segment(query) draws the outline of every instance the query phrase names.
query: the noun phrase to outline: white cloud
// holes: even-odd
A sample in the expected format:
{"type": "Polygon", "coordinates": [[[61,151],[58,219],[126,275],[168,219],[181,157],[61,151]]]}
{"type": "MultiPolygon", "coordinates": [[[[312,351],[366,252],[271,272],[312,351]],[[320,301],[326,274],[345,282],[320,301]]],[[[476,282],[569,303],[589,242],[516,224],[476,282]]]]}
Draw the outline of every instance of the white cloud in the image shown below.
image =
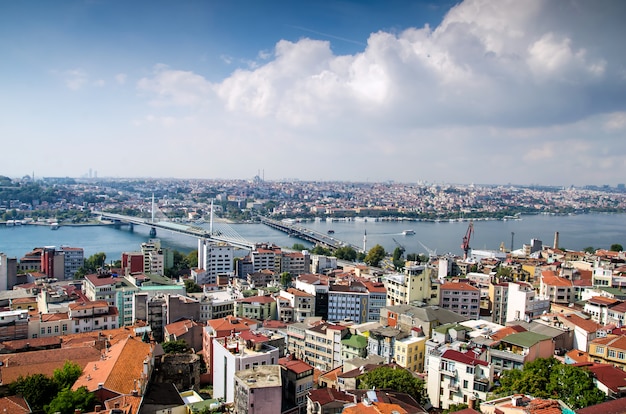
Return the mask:
{"type": "Polygon", "coordinates": [[[64,77],[65,85],[70,89],[75,91],[81,89],[88,81],[88,77],[84,70],[78,68],[76,69],[68,70],[64,72],[64,77]]]}
{"type": "Polygon", "coordinates": [[[127,74],[123,73],[119,73],[115,75],[115,79],[118,84],[122,85],[126,83],[127,78],[127,74]]]}
{"type": "MultiPolygon", "coordinates": [[[[510,182],[542,181],[528,172],[559,168],[550,178],[564,180],[571,176],[603,180],[618,172],[626,174],[624,162],[625,144],[613,144],[617,135],[626,129],[625,54],[616,34],[625,34],[620,21],[614,17],[607,30],[597,30],[598,16],[610,15],[612,4],[568,1],[467,0],[452,8],[438,27],[410,28],[398,34],[381,31],[371,34],[363,51],[353,55],[334,55],[329,42],[303,38],[296,42],[278,40],[272,54],[260,51],[257,61],[249,62],[248,69],[239,69],[220,82],[212,83],[200,74],[157,65],[152,75],[139,80],[138,88],[154,106],[221,114],[202,124],[201,117],[195,119],[196,134],[242,142],[238,156],[243,164],[264,156],[272,158],[288,142],[288,152],[300,147],[300,140],[319,144],[302,150],[312,159],[326,159],[326,174],[355,177],[389,174],[403,180],[437,179],[438,173],[462,181],[485,182],[504,169],[508,176],[494,176],[510,182]],[[338,151],[358,148],[364,161],[346,164],[342,155],[329,154],[329,148],[338,151]],[[246,152],[245,138],[263,139],[263,145],[246,152]],[[453,170],[456,165],[473,165],[472,169],[453,170]],[[605,154],[597,149],[610,146],[613,150],[605,154]],[[506,164],[491,167],[495,159],[506,164]],[[593,173],[583,171],[593,167],[593,173]]],[[[281,168],[303,168],[302,160],[281,156],[281,168]]],[[[221,56],[228,64],[234,59],[221,56]]]]}

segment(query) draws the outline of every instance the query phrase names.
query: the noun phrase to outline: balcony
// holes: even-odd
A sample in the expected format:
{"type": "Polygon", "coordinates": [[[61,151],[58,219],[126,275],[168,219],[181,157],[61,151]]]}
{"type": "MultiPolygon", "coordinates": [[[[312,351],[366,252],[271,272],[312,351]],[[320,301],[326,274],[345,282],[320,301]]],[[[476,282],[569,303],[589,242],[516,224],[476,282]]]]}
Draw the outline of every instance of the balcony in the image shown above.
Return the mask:
{"type": "Polygon", "coordinates": [[[448,387],[449,391],[455,393],[459,391],[459,387],[458,383],[454,383],[456,384],[450,384],[448,387]]]}
{"type": "Polygon", "coordinates": [[[455,378],[457,376],[457,372],[456,369],[452,370],[451,370],[448,368],[442,368],[440,372],[444,375],[455,378]]]}

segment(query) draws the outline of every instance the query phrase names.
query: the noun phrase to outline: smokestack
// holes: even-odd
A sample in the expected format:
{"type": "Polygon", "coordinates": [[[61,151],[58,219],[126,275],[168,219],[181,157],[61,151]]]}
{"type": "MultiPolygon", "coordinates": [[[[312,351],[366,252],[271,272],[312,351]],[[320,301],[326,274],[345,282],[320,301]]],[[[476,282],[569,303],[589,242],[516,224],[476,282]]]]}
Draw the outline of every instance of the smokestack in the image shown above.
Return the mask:
{"type": "Polygon", "coordinates": [[[560,232],[556,231],[554,237],[554,243],[553,247],[554,249],[558,249],[559,247],[559,233],[560,232]]]}

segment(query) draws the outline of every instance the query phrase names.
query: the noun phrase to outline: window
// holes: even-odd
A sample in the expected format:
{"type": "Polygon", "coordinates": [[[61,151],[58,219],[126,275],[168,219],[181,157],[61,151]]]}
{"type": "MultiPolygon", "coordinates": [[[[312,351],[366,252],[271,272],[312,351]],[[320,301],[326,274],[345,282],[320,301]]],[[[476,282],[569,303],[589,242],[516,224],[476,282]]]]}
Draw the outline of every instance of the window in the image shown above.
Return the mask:
{"type": "Polygon", "coordinates": [[[596,353],[604,353],[604,347],[602,346],[596,346],[596,353]]]}
{"type": "Polygon", "coordinates": [[[608,357],[613,358],[615,358],[616,353],[615,350],[610,349],[608,352],[608,357]]]}
{"type": "Polygon", "coordinates": [[[618,352],[618,358],[623,360],[625,355],[624,352],[618,352]]]}

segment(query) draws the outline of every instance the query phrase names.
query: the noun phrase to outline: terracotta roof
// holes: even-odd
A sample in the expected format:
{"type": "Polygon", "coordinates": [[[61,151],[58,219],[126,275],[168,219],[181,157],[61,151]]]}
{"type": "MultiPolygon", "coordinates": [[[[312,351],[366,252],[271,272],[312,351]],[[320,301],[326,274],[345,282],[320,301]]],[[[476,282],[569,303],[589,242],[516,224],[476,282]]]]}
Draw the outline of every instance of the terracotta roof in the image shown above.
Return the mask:
{"type": "Polygon", "coordinates": [[[1,355],[0,360],[4,363],[0,370],[1,380],[3,384],[8,384],[15,381],[20,376],[25,377],[32,374],[39,373],[52,377],[55,369],[62,368],[66,361],[70,360],[84,368],[90,361],[99,360],[102,352],[94,346],[85,346],[67,349],[60,348],[1,355]]]}
{"type": "Polygon", "coordinates": [[[218,336],[223,335],[228,335],[232,332],[240,332],[248,330],[257,325],[258,322],[252,319],[245,318],[239,317],[235,317],[231,315],[223,318],[208,320],[207,324],[212,327],[218,336]]]}
{"type": "Polygon", "coordinates": [[[480,365],[486,366],[490,365],[485,361],[476,359],[477,358],[472,357],[469,353],[465,353],[450,349],[444,352],[441,357],[442,359],[446,359],[462,363],[468,365],[473,365],[471,366],[480,365]]]}
{"type": "Polygon", "coordinates": [[[310,371],[312,376],[313,367],[309,364],[303,361],[294,359],[290,360],[286,360],[286,358],[282,358],[279,360],[279,364],[284,367],[288,370],[293,372],[297,374],[301,374],[310,371]]]}
{"type": "Polygon", "coordinates": [[[598,382],[603,384],[613,392],[618,393],[622,389],[626,388],[626,373],[625,371],[610,364],[590,363],[581,363],[574,365],[584,368],[593,373],[598,382]]]}
{"type": "Polygon", "coordinates": [[[90,392],[98,389],[100,383],[108,390],[120,394],[130,394],[135,390],[139,390],[141,386],[143,367],[143,361],[151,356],[152,352],[152,345],[142,342],[139,337],[132,336],[110,347],[104,359],[99,359],[90,363],[83,369],[83,373],[71,388],[75,390],[82,386],[86,386],[90,392]]]}
{"type": "Polygon", "coordinates": [[[541,275],[541,280],[543,284],[551,286],[556,286],[569,287],[573,286],[571,281],[563,277],[557,276],[554,271],[549,270],[547,271],[543,271],[541,275]]]}
{"type": "Polygon", "coordinates": [[[295,296],[308,297],[313,297],[315,296],[308,293],[298,289],[294,288],[290,288],[286,290],[288,291],[287,292],[295,296]]]}
{"type": "Polygon", "coordinates": [[[626,350],[626,337],[622,336],[611,336],[613,335],[602,338],[598,338],[591,341],[592,344],[603,345],[608,347],[622,350],[626,350]]]}
{"type": "Polygon", "coordinates": [[[0,411],[4,414],[23,414],[30,413],[31,409],[25,399],[20,396],[15,395],[11,396],[0,398],[0,411]]]}
{"type": "Polygon", "coordinates": [[[339,366],[339,367],[324,373],[320,375],[320,377],[332,382],[336,382],[339,375],[343,373],[343,366],[339,366]]]}
{"type": "Polygon", "coordinates": [[[252,297],[238,299],[237,302],[244,303],[263,303],[263,304],[275,302],[274,298],[270,296],[254,296],[252,297]]]}
{"type": "Polygon", "coordinates": [[[480,289],[469,284],[464,282],[446,282],[441,285],[440,289],[441,291],[446,290],[453,290],[474,291],[480,291],[480,289]]]}
{"type": "Polygon", "coordinates": [[[576,410],[576,414],[600,414],[598,413],[607,414],[622,414],[626,413],[626,397],[613,400],[590,406],[580,409],[576,410]]]}
{"type": "Polygon", "coordinates": [[[319,403],[322,407],[332,402],[336,401],[340,401],[348,403],[354,402],[354,397],[342,391],[337,390],[332,388],[323,388],[309,391],[308,397],[311,401],[319,403]]]}
{"type": "Polygon", "coordinates": [[[594,305],[609,306],[614,305],[620,302],[619,300],[601,296],[595,296],[588,299],[587,303],[593,304],[594,305]]]}
{"type": "Polygon", "coordinates": [[[192,320],[186,319],[169,324],[165,326],[165,330],[171,335],[175,335],[177,337],[183,335],[189,331],[193,326],[197,326],[198,324],[192,320]]]}
{"type": "Polygon", "coordinates": [[[603,325],[597,323],[590,319],[586,319],[579,316],[573,313],[565,315],[558,314],[557,316],[560,320],[568,322],[582,329],[587,332],[595,332],[600,329],[603,325]]]}
{"type": "Polygon", "coordinates": [[[117,282],[118,278],[114,278],[110,276],[104,277],[100,277],[99,278],[97,274],[89,274],[91,275],[86,275],[85,278],[86,279],[95,286],[97,287],[109,285],[114,284],[117,282]]]}
{"type": "Polygon", "coordinates": [[[348,406],[343,409],[342,413],[347,414],[408,414],[408,412],[398,404],[393,404],[381,402],[373,402],[367,403],[367,405],[361,402],[353,406],[348,406]]]}
{"type": "Polygon", "coordinates": [[[565,356],[569,358],[577,363],[586,363],[588,360],[588,353],[586,352],[574,349],[566,353],[565,356]]]}
{"type": "Polygon", "coordinates": [[[491,339],[498,341],[513,333],[518,333],[527,331],[526,329],[519,325],[515,325],[511,326],[508,326],[500,329],[494,333],[491,334],[491,339]]]}

